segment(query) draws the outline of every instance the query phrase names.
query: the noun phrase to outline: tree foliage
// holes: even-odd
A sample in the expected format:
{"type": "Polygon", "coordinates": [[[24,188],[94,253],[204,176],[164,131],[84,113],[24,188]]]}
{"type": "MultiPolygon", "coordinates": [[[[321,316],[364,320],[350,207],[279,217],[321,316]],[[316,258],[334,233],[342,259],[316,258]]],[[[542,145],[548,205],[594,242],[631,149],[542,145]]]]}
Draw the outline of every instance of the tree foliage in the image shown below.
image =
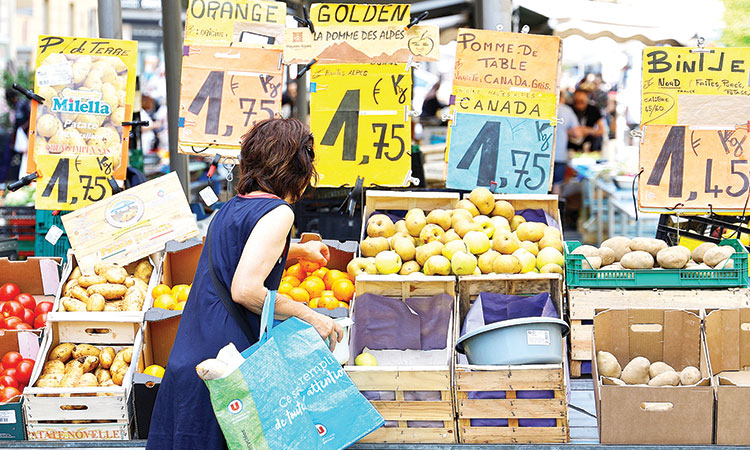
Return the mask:
{"type": "Polygon", "coordinates": [[[723,0],[725,8],[724,15],[725,28],[724,28],[721,41],[726,45],[732,47],[750,47],[750,19],[750,0],[723,0]]]}

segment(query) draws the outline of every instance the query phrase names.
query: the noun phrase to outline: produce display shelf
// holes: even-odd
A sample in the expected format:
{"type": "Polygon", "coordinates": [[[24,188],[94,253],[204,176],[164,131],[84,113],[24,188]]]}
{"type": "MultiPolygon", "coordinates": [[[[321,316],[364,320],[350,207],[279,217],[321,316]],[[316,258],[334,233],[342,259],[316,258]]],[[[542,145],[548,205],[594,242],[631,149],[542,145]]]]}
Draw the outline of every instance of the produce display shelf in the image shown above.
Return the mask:
{"type": "Polygon", "coordinates": [[[594,288],[626,288],[635,289],[668,288],[684,289],[697,288],[717,288],[748,287],[748,250],[736,239],[726,239],[721,241],[721,245],[730,245],[737,251],[730,257],[734,264],[732,269],[700,269],[694,270],[678,269],[594,270],[581,268],[585,259],[584,255],[570,254],[573,250],[581,245],[578,241],[565,241],[565,267],[567,284],[569,288],[585,287],[594,288]]]}

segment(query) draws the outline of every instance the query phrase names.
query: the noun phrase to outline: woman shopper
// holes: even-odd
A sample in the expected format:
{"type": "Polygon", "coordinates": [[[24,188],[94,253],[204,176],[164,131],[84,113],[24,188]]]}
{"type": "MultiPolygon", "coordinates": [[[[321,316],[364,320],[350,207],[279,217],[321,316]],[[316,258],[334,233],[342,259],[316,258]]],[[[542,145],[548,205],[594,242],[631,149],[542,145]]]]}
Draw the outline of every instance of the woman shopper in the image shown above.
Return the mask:
{"type": "MultiPolygon", "coordinates": [[[[294,218],[290,204],[299,199],[316,174],[314,167],[313,137],[308,129],[297,119],[271,119],[260,122],[243,138],[240,160],[239,194],[222,207],[212,221],[193,284],[159,390],[150,426],[147,449],[223,449],[226,444],[210,403],[208,388],[196,374],[195,366],[205,359],[214,358],[220,349],[232,341],[241,352],[258,340],[261,311],[267,292],[278,288],[287,257],[302,258],[324,264],[329,256],[328,248],[320,242],[290,244],[290,233],[294,218]],[[249,339],[221,299],[222,292],[234,301],[231,305],[249,325],[254,339],[249,339]],[[209,265],[213,266],[215,277],[213,281],[209,265]]],[[[277,319],[296,317],[311,324],[323,338],[329,338],[332,347],[343,338],[343,329],[330,318],[315,312],[306,305],[279,294],[276,298],[275,309],[277,319]]]]}

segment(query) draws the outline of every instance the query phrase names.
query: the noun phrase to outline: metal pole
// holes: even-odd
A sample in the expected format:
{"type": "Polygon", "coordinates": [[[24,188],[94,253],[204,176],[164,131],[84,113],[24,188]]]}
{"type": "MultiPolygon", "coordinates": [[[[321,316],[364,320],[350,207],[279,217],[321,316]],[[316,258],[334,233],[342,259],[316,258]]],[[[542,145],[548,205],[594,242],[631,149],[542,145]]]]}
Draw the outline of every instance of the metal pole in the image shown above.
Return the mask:
{"type": "Polygon", "coordinates": [[[99,34],[100,38],[111,39],[122,39],[122,13],[120,0],[98,0],[98,6],[97,10],[99,34]]]}
{"type": "Polygon", "coordinates": [[[498,25],[503,25],[503,31],[512,31],[512,0],[482,0],[477,2],[479,11],[478,12],[479,26],[484,29],[491,30],[495,30],[498,25]]]}
{"type": "MultiPolygon", "coordinates": [[[[296,118],[305,124],[309,126],[309,107],[308,86],[306,82],[307,77],[307,73],[303,75],[303,76],[296,80],[297,84],[297,96],[295,104],[296,106],[296,118]]],[[[303,16],[302,9],[302,4],[305,4],[309,9],[311,2],[308,0],[303,0],[298,7],[298,14],[301,18],[303,16]]]]}
{"type": "Polygon", "coordinates": [[[181,81],[181,64],[183,39],[182,30],[182,13],[180,0],[162,0],[162,19],[163,41],[167,95],[168,126],[170,169],[177,173],[187,198],[191,201],[190,188],[190,176],[187,156],[178,152],[178,136],[179,104],[181,81]]]}

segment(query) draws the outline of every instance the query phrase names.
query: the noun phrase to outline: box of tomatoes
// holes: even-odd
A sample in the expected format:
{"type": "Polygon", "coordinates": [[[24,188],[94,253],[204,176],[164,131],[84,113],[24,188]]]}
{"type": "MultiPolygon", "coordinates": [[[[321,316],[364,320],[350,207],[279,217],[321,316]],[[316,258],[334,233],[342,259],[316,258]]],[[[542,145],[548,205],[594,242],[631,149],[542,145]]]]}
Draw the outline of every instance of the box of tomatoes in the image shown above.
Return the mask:
{"type": "Polygon", "coordinates": [[[47,313],[52,310],[56,292],[60,282],[60,258],[29,258],[24,261],[11,261],[3,257],[0,261],[0,330],[19,330],[42,329],[46,325],[47,313]]]}
{"type": "Polygon", "coordinates": [[[39,334],[35,331],[0,331],[0,440],[25,440],[25,428],[23,420],[21,393],[29,382],[39,350],[39,334]]]}

